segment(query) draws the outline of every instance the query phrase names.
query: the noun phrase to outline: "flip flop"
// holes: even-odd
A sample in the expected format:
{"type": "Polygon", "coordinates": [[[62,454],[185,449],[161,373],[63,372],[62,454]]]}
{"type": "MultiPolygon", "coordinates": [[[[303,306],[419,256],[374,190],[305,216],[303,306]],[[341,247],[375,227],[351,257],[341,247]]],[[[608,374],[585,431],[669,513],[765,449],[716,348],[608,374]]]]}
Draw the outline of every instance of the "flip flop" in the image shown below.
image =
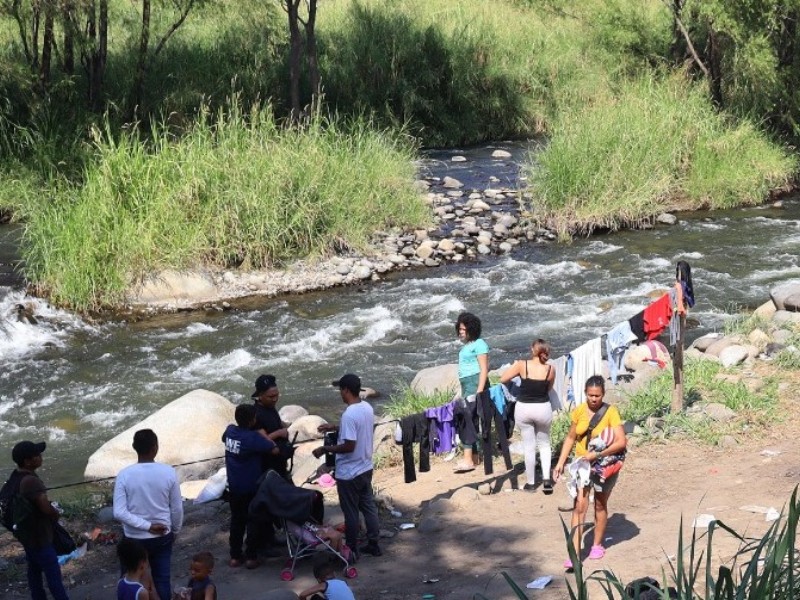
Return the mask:
{"type": "Polygon", "coordinates": [[[454,472],[457,473],[464,473],[469,472],[475,470],[475,466],[473,465],[463,464],[459,464],[454,467],[454,472]]]}

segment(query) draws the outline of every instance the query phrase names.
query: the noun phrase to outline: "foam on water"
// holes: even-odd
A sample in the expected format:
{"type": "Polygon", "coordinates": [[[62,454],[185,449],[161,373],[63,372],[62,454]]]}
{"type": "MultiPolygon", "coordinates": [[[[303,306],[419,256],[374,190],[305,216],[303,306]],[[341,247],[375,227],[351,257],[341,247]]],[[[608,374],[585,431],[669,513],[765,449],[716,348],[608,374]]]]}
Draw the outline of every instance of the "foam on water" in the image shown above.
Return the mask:
{"type": "Polygon", "coordinates": [[[184,367],[178,369],[175,374],[183,380],[191,382],[206,382],[219,380],[253,363],[253,355],[246,350],[239,348],[227,353],[216,355],[207,353],[195,358],[184,367]]]}
{"type": "Polygon", "coordinates": [[[139,416],[140,412],[131,405],[120,410],[106,411],[99,411],[88,414],[80,418],[81,422],[86,423],[94,427],[108,429],[113,428],[116,424],[133,417],[139,416]]]}
{"type": "Polygon", "coordinates": [[[215,332],[218,330],[214,327],[203,322],[194,322],[196,323],[191,323],[184,329],[180,330],[168,331],[161,333],[160,337],[164,339],[183,339],[215,332]]]}
{"type": "Polygon", "coordinates": [[[581,256],[585,256],[609,254],[623,249],[624,246],[612,244],[598,240],[594,240],[589,242],[586,246],[580,253],[581,256]]]}

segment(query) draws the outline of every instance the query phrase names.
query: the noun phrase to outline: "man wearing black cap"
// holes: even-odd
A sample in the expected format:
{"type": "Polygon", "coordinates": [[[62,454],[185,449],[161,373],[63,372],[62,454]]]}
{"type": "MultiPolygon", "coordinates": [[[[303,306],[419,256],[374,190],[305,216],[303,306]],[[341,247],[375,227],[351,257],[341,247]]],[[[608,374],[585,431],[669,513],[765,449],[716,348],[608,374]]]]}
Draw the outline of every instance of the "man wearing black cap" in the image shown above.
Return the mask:
{"type": "Polygon", "coordinates": [[[43,574],[54,600],[68,600],[68,596],[63,584],[59,565],[53,542],[53,525],[59,518],[60,514],[51,504],[46,493],[46,488],[35,472],[42,464],[42,455],[46,446],[45,442],[34,443],[30,441],[22,441],[15,445],[12,451],[12,459],[17,465],[17,474],[22,475],[19,484],[19,494],[31,503],[32,511],[25,529],[25,535],[17,537],[23,544],[27,562],[27,578],[33,600],[47,600],[42,579],[43,574]]]}
{"type": "Polygon", "coordinates": [[[256,429],[262,429],[266,432],[267,436],[279,449],[279,454],[264,454],[262,465],[264,471],[271,469],[275,471],[287,480],[291,481],[288,466],[288,462],[293,454],[293,449],[288,437],[288,430],[284,425],[276,408],[280,393],[275,375],[261,374],[255,382],[255,390],[251,396],[255,402],[256,416],[256,429]]]}
{"type": "Polygon", "coordinates": [[[378,544],[379,530],[378,515],[372,489],[373,464],[372,460],[373,446],[374,413],[371,405],[360,399],[361,379],[353,374],[347,374],[331,384],[340,390],[341,398],[347,406],[342,416],[339,428],[329,424],[320,426],[319,432],[338,431],[338,437],[336,446],[323,446],[312,451],[317,459],[328,452],[336,455],[335,473],[340,504],[345,520],[345,530],[346,542],[351,549],[379,557],[382,553],[378,544]],[[368,544],[358,549],[357,542],[359,523],[359,509],[363,512],[367,530],[368,544]]]}

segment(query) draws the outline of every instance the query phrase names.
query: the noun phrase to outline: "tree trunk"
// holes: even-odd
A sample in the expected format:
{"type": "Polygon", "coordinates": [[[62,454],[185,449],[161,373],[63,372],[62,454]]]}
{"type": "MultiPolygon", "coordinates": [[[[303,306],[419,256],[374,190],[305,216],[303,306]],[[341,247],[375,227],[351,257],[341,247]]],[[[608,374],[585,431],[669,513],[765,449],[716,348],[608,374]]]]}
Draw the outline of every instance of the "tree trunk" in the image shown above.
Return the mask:
{"type": "Polygon", "coordinates": [[[108,0],[99,0],[99,9],[97,0],[91,0],[87,7],[87,21],[86,40],[89,50],[82,54],[82,61],[87,74],[88,84],[88,95],[87,100],[89,108],[97,113],[102,109],[104,94],[104,78],[107,54],[108,16],[108,0]]]}
{"type": "Polygon", "coordinates": [[[711,99],[717,108],[720,109],[724,107],[724,101],[722,87],[722,52],[719,43],[719,37],[718,33],[714,28],[713,23],[709,23],[707,46],[707,66],[709,73],[709,83],[711,99]]]}
{"type": "Polygon", "coordinates": [[[316,107],[321,93],[321,78],[319,68],[317,48],[315,33],[315,26],[317,7],[317,0],[308,0],[308,18],[305,24],[306,42],[306,55],[309,71],[309,75],[312,93],[312,107],[316,107]]]}
{"type": "Polygon", "coordinates": [[[673,18],[672,29],[672,41],[670,47],[670,55],[674,63],[679,64],[683,62],[686,57],[686,46],[680,23],[682,16],[683,5],[686,0],[673,0],[671,5],[673,18]]]}
{"type": "Polygon", "coordinates": [[[31,62],[31,69],[34,71],[38,70],[39,66],[39,31],[41,19],[41,0],[33,0],[32,5],[31,43],[30,44],[32,61],[31,62]]]}
{"type": "Polygon", "coordinates": [[[75,8],[73,0],[63,0],[61,8],[63,35],[63,47],[62,68],[65,74],[70,75],[74,73],[75,62],[74,49],[74,41],[76,28],[75,25],[75,8]]]}
{"type": "Polygon", "coordinates": [[[45,0],[44,7],[45,18],[44,31],[42,46],[41,62],[39,68],[39,83],[42,92],[46,91],[50,87],[52,54],[54,42],[54,21],[55,11],[54,0],[45,0]]]}
{"type": "Polygon", "coordinates": [[[134,81],[131,93],[131,97],[129,109],[129,115],[132,119],[142,104],[144,93],[144,83],[146,74],[150,29],[151,4],[150,0],[142,0],[142,21],[138,56],[134,81]]]}
{"type": "Polygon", "coordinates": [[[299,25],[299,4],[301,0],[286,0],[286,7],[289,21],[290,39],[289,73],[290,77],[290,86],[291,120],[296,122],[299,118],[301,113],[300,94],[300,80],[302,45],[302,40],[299,25]]]}

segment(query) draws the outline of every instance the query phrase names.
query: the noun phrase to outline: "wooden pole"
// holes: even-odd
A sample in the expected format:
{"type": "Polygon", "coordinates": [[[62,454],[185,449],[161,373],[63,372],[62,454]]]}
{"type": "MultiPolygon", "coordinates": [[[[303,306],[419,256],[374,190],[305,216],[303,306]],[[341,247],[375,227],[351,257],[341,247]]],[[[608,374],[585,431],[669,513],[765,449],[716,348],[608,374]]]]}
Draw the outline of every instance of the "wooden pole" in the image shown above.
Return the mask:
{"type": "Polygon", "coordinates": [[[671,408],[671,414],[677,414],[682,411],[684,403],[684,388],[683,384],[684,380],[683,365],[684,336],[686,320],[686,314],[679,315],[679,323],[678,338],[673,361],[674,381],[671,408]]]}

